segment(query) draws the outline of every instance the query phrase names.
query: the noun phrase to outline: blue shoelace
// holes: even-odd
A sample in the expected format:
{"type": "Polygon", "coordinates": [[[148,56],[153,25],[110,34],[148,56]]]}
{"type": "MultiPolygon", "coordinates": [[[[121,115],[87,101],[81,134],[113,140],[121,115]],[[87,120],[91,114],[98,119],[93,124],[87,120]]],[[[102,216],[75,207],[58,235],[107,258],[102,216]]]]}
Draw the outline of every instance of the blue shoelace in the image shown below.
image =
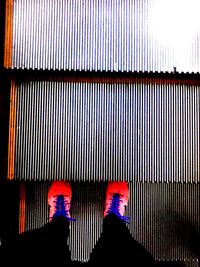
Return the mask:
{"type": "Polygon", "coordinates": [[[126,223],[130,223],[130,217],[124,216],[121,215],[119,211],[120,201],[121,203],[120,195],[118,194],[113,194],[111,204],[108,210],[108,214],[114,214],[124,222],[126,223]]]}
{"type": "Polygon", "coordinates": [[[69,221],[75,221],[75,219],[70,217],[68,217],[69,210],[67,210],[67,206],[68,204],[65,199],[63,195],[58,195],[60,196],[57,196],[54,203],[55,203],[55,215],[54,213],[53,218],[56,218],[61,216],[65,218],[69,221]]]}

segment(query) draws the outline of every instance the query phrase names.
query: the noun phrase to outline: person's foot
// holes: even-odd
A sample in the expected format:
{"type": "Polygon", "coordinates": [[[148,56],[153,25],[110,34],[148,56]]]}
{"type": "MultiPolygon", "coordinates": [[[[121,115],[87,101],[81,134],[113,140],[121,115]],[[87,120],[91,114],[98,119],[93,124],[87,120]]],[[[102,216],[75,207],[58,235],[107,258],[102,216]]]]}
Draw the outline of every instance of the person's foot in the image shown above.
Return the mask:
{"type": "Polygon", "coordinates": [[[104,217],[105,217],[110,214],[114,214],[125,222],[129,221],[128,220],[128,218],[124,216],[125,210],[126,207],[128,202],[129,196],[129,191],[127,182],[109,182],[107,189],[106,196],[106,200],[104,213],[104,217]]]}
{"type": "Polygon", "coordinates": [[[49,220],[50,221],[58,217],[63,217],[67,219],[68,220],[73,220],[71,219],[70,210],[72,194],[71,186],[70,186],[69,182],[58,181],[54,181],[50,187],[49,191],[48,192],[48,203],[50,207],[49,220]]]}

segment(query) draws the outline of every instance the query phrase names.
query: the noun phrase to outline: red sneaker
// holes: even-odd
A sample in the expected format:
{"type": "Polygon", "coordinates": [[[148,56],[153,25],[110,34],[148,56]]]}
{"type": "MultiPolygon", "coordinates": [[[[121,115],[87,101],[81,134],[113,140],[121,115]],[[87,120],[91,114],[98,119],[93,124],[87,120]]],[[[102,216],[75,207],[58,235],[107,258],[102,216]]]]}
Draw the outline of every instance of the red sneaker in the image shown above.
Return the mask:
{"type": "Polygon", "coordinates": [[[104,217],[110,214],[114,214],[121,219],[126,222],[128,221],[128,218],[124,216],[126,206],[127,206],[128,201],[129,197],[129,193],[128,184],[127,182],[109,182],[107,189],[106,196],[106,202],[105,206],[104,217]]]}
{"type": "Polygon", "coordinates": [[[50,187],[48,194],[48,203],[50,207],[49,221],[51,221],[55,218],[61,216],[67,219],[68,220],[72,220],[71,218],[70,211],[72,192],[71,187],[69,182],[58,181],[54,181],[50,187]]]}

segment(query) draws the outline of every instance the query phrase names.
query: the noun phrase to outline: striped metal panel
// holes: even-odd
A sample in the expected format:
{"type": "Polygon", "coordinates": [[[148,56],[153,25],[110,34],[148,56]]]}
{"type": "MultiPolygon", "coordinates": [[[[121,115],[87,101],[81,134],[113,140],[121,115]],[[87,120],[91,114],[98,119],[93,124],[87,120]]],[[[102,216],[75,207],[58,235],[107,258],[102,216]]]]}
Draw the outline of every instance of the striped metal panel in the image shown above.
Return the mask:
{"type": "Polygon", "coordinates": [[[200,48],[199,39],[200,35],[199,6],[199,1],[195,0],[170,0],[168,1],[156,0],[63,0],[14,0],[12,68],[45,69],[119,71],[157,71],[170,72],[175,70],[179,72],[199,72],[200,68],[200,48]]]}
{"type": "Polygon", "coordinates": [[[199,185],[192,184],[170,183],[136,183],[138,184],[129,183],[130,193],[130,200],[127,212],[131,219],[131,224],[129,226],[131,234],[151,252],[157,259],[168,260],[177,260],[191,258],[195,258],[189,254],[191,253],[189,245],[187,242],[187,237],[191,235],[192,229],[192,224],[196,231],[200,228],[199,205],[200,189],[199,185]]]}
{"type": "Polygon", "coordinates": [[[71,256],[73,260],[84,261],[88,261],[91,253],[97,241],[101,234],[102,230],[102,217],[104,205],[104,199],[105,183],[90,183],[90,185],[87,183],[73,183],[72,186],[73,196],[72,205],[73,215],[76,220],[71,226],[71,230],[69,238],[69,247],[71,251],[71,256]]]}
{"type": "MultiPolygon", "coordinates": [[[[187,184],[175,183],[171,184],[161,183],[129,183],[130,197],[126,215],[130,217],[130,223],[128,227],[132,236],[140,243],[158,260],[177,260],[191,261],[195,262],[196,258],[187,242],[187,237],[192,233],[192,226],[198,230],[200,226],[199,201],[200,194],[199,185],[195,184],[187,184]],[[180,240],[180,233],[182,238],[180,240]]],[[[73,194],[71,211],[72,217],[76,218],[76,222],[71,222],[71,230],[69,240],[72,258],[73,260],[86,261],[88,260],[93,249],[102,232],[103,215],[103,211],[105,199],[106,183],[93,183],[83,182],[81,183],[71,182],[73,194]]],[[[27,189],[26,194],[27,198],[26,213],[26,231],[32,229],[42,227],[48,220],[47,192],[50,184],[47,182],[38,184],[32,183],[27,183],[27,189]]]]}
{"type": "Polygon", "coordinates": [[[93,181],[120,180],[150,182],[200,182],[200,87],[196,85],[173,84],[173,81],[143,80],[137,79],[129,83],[77,82],[44,82],[40,81],[19,83],[17,87],[17,109],[15,163],[15,179],[28,180],[45,180],[66,179],[80,181],[93,181]]]}

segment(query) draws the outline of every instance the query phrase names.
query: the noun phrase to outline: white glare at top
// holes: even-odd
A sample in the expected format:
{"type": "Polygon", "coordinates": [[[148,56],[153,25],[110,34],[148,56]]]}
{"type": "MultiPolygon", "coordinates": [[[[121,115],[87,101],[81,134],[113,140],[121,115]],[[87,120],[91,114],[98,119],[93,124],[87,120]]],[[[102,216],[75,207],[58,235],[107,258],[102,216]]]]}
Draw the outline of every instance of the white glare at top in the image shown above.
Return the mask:
{"type": "Polygon", "coordinates": [[[152,35],[160,41],[170,46],[176,46],[180,47],[180,45],[183,41],[187,45],[195,35],[199,32],[200,26],[200,14],[199,16],[200,8],[200,0],[159,0],[154,2],[149,11],[149,29],[152,35]]]}

